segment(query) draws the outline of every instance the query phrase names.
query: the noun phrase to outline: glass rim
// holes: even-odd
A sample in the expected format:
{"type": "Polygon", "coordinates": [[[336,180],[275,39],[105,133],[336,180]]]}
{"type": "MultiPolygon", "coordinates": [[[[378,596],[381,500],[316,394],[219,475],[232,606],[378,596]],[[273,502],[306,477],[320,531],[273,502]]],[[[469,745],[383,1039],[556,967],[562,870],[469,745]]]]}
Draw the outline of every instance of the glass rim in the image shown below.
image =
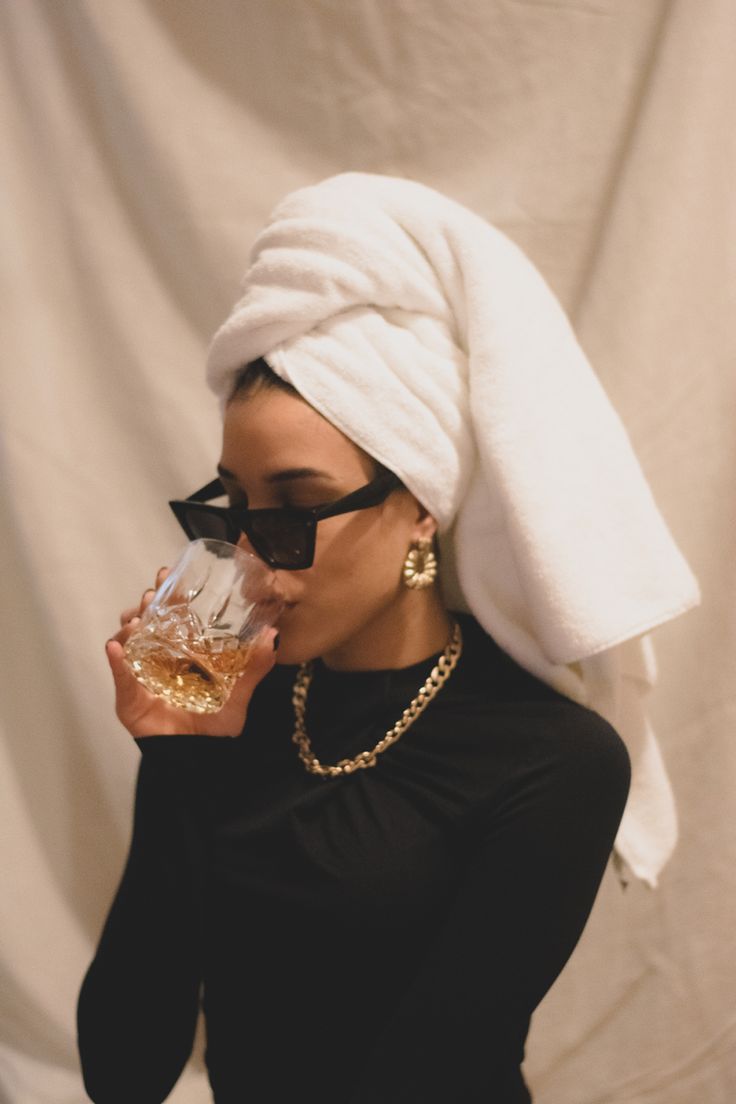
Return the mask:
{"type": "Polygon", "coordinates": [[[183,547],[182,554],[183,554],[194,545],[219,546],[232,551],[230,558],[234,558],[238,555],[246,557],[259,563],[267,570],[269,570],[267,565],[255,554],[247,550],[232,542],[210,537],[197,537],[189,540],[187,544],[183,547]]]}

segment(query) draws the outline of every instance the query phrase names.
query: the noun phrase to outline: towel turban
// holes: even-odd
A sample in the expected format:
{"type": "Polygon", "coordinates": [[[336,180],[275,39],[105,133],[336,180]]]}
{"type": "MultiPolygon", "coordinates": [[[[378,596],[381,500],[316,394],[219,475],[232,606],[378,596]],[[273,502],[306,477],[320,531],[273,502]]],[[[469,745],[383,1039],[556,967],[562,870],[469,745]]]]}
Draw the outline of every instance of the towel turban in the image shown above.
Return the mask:
{"type": "Polygon", "coordinates": [[[239,369],[260,356],[330,422],[397,475],[439,522],[442,584],[449,607],[467,609],[517,662],[568,696],[606,716],[625,740],[632,762],[632,785],[614,849],[635,875],[653,886],[676,841],[675,806],[659,748],[646,715],[645,696],[657,677],[649,631],[698,604],[698,586],[653,500],[624,428],[582,351],[556,298],[532,263],[503,233],[461,205],[416,182],[371,174],[345,172],[282,199],[254,243],[240,298],[211,342],[207,379],[224,407],[239,369]]]}

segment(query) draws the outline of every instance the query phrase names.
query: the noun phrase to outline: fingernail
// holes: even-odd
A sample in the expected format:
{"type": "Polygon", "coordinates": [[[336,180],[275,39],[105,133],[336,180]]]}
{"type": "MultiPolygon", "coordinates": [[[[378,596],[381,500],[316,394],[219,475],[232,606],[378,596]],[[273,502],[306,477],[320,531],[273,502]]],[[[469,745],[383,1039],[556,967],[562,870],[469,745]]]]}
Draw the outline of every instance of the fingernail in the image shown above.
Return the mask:
{"type": "Polygon", "coordinates": [[[143,597],[145,598],[147,595],[151,594],[151,595],[155,594],[155,589],[153,588],[148,588],[144,593],[143,597]]]}
{"type": "Polygon", "coordinates": [[[275,652],[278,648],[280,643],[280,635],[278,632],[273,639],[273,648],[275,652]]]}

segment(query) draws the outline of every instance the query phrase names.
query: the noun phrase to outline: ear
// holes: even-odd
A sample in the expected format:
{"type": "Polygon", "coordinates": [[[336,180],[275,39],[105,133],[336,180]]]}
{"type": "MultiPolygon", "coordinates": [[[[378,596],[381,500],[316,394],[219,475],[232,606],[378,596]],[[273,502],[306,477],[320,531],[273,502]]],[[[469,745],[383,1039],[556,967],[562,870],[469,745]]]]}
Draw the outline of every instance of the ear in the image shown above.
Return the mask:
{"type": "Polygon", "coordinates": [[[423,505],[417,502],[418,512],[412,535],[412,540],[418,540],[424,538],[432,539],[436,534],[438,526],[435,519],[423,505]]]}

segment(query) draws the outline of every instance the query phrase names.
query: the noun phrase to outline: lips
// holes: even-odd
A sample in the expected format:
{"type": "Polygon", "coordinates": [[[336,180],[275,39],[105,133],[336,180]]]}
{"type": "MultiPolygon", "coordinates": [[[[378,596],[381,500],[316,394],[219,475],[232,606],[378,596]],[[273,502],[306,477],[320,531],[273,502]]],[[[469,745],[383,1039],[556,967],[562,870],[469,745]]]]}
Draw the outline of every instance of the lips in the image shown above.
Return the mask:
{"type": "Polygon", "coordinates": [[[263,604],[272,610],[272,624],[279,625],[285,616],[286,616],[295,608],[298,603],[294,602],[289,602],[277,599],[273,599],[268,602],[263,604]],[[278,608],[278,614],[273,613],[278,608]]]}
{"type": "Polygon", "coordinates": [[[263,619],[273,625],[277,625],[286,612],[296,604],[296,603],[286,601],[282,598],[274,595],[268,595],[258,599],[256,603],[259,613],[263,619]]]}

